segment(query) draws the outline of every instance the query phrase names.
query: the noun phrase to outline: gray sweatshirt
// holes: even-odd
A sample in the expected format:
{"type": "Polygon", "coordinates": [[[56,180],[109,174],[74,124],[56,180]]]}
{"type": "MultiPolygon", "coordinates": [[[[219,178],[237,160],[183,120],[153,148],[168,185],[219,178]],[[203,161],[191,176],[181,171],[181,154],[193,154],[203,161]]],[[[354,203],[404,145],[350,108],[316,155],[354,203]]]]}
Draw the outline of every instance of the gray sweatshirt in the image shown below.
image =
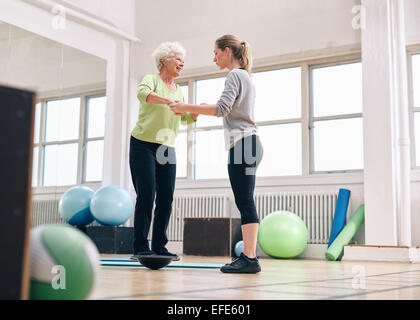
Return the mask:
{"type": "Polygon", "coordinates": [[[223,117],[226,151],[233,147],[236,142],[243,138],[257,133],[257,127],[255,123],[254,111],[255,105],[255,86],[247,71],[243,69],[234,69],[227,75],[225,83],[224,90],[217,104],[216,115],[218,117],[223,117]]]}

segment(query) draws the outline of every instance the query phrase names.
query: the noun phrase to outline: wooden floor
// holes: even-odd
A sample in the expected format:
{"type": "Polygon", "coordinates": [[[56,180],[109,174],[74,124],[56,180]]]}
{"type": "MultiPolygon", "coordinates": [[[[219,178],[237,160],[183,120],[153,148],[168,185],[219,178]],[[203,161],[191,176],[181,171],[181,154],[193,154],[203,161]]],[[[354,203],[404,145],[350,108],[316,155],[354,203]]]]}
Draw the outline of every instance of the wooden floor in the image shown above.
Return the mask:
{"type": "MultiPolygon", "coordinates": [[[[101,266],[99,272],[96,286],[90,298],[95,299],[153,299],[164,300],[169,299],[184,300],[227,300],[231,299],[240,300],[244,299],[253,300],[288,300],[297,299],[302,300],[359,299],[363,300],[384,299],[390,300],[405,299],[420,299],[420,264],[405,263],[371,262],[332,262],[324,260],[299,260],[260,259],[262,270],[259,274],[252,275],[236,274],[223,274],[217,269],[165,268],[158,270],[151,270],[141,267],[127,267],[101,266]]],[[[231,260],[226,257],[210,257],[182,256],[180,262],[209,263],[227,263],[231,260]]],[[[128,257],[128,255],[102,255],[102,257],[128,257]]]]}

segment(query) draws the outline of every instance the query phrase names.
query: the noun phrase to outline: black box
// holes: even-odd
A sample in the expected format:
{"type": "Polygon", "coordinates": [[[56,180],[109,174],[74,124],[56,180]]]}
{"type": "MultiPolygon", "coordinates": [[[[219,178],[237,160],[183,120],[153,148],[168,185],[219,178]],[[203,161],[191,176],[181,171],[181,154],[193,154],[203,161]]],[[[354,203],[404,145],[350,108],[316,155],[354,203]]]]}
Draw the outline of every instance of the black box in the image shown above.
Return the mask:
{"type": "Polygon", "coordinates": [[[92,226],[86,228],[86,234],[90,237],[97,247],[100,253],[117,254],[133,254],[134,227],[101,226],[92,226]]]}
{"type": "Polygon", "coordinates": [[[27,299],[29,295],[30,271],[31,258],[29,241],[30,237],[30,219],[33,148],[33,139],[35,107],[35,93],[27,91],[0,86],[0,191],[1,212],[0,217],[0,249],[2,260],[0,267],[0,300],[10,300],[27,299]]]}
{"type": "Polygon", "coordinates": [[[204,217],[202,218],[184,218],[183,249],[183,254],[190,255],[213,256],[229,256],[234,257],[234,248],[236,243],[242,239],[241,226],[241,218],[227,218],[223,217],[219,218],[209,217],[204,217]]]}

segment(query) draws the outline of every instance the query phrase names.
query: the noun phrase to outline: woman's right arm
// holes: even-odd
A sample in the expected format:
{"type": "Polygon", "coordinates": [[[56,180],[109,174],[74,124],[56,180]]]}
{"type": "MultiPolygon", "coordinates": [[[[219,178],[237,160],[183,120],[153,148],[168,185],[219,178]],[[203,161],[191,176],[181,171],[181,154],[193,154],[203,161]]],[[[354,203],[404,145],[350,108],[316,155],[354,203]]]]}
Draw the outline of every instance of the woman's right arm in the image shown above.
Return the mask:
{"type": "Polygon", "coordinates": [[[169,104],[175,101],[172,100],[161,96],[155,92],[156,85],[155,82],[155,78],[153,75],[149,74],[144,77],[142,81],[139,85],[137,89],[137,96],[141,103],[154,104],[169,104]]]}
{"type": "Polygon", "coordinates": [[[163,97],[159,95],[154,92],[150,92],[152,93],[149,93],[146,99],[146,103],[151,104],[166,104],[168,105],[174,102],[173,100],[163,97]]]}

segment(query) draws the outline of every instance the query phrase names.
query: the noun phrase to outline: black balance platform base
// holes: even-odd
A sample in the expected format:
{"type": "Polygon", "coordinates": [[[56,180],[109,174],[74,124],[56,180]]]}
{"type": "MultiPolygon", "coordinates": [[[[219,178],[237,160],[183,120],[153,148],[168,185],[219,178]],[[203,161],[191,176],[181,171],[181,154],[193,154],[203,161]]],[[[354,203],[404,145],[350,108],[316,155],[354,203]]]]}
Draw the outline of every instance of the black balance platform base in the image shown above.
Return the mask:
{"type": "Polygon", "coordinates": [[[166,266],[172,261],[176,260],[180,260],[177,258],[172,256],[152,255],[141,255],[139,256],[135,256],[135,257],[139,262],[139,263],[148,268],[153,270],[157,270],[166,266]]]}

